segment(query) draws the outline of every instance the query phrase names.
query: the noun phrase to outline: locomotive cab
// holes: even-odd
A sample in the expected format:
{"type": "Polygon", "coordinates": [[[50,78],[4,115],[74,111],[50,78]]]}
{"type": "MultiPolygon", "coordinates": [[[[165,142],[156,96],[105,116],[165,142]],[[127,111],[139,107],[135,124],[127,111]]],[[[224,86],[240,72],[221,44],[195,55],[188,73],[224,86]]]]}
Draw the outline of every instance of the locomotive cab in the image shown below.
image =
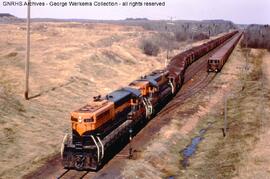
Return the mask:
{"type": "Polygon", "coordinates": [[[149,80],[150,81],[155,81],[158,87],[158,89],[157,93],[153,94],[154,95],[153,98],[155,102],[154,106],[155,106],[162,101],[167,99],[170,95],[174,94],[174,91],[175,87],[171,81],[170,82],[169,75],[169,71],[167,70],[156,70],[145,77],[145,79],[149,80]]]}
{"type": "Polygon", "coordinates": [[[134,81],[128,85],[132,88],[134,88],[140,90],[142,96],[144,97],[149,96],[149,92],[150,92],[149,90],[151,87],[148,81],[146,80],[136,80],[134,81]]]}
{"type": "Polygon", "coordinates": [[[141,98],[137,98],[139,99],[131,99],[131,110],[128,114],[128,120],[135,120],[139,118],[144,112],[143,110],[142,112],[143,103],[141,98]]]}
{"type": "Polygon", "coordinates": [[[78,110],[71,113],[71,120],[72,128],[77,134],[81,136],[86,132],[91,133],[100,127],[105,123],[113,119],[114,115],[113,116],[114,112],[113,106],[114,107],[113,103],[105,99],[100,99],[100,101],[94,101],[81,108],[78,110]]]}
{"type": "Polygon", "coordinates": [[[153,80],[149,79],[145,79],[145,77],[142,77],[142,79],[133,81],[133,82],[129,84],[130,88],[133,88],[139,90],[142,95],[141,101],[140,104],[143,104],[144,108],[144,110],[142,107],[140,111],[144,111],[141,113],[145,114],[146,118],[149,118],[154,113],[153,108],[153,104],[156,104],[157,102],[157,92],[159,91],[157,82],[153,80]]]}
{"type": "Polygon", "coordinates": [[[108,132],[108,124],[112,123],[112,122],[114,118],[114,104],[108,100],[99,98],[98,100],[95,100],[81,108],[71,113],[72,136],[72,138],[73,143],[80,143],[85,145],[89,145],[91,144],[91,140],[90,139],[91,135],[105,135],[106,132],[108,132]]]}

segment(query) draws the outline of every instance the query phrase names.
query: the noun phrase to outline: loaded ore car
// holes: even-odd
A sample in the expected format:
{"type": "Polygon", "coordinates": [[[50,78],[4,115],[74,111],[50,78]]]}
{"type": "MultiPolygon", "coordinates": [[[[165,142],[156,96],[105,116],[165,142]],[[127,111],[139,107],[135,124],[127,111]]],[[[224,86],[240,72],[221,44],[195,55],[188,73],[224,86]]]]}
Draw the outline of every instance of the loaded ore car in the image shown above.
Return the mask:
{"type": "Polygon", "coordinates": [[[223,66],[226,62],[241,37],[242,33],[241,32],[237,34],[231,39],[216,52],[208,59],[208,72],[219,72],[222,68],[223,66]]]}

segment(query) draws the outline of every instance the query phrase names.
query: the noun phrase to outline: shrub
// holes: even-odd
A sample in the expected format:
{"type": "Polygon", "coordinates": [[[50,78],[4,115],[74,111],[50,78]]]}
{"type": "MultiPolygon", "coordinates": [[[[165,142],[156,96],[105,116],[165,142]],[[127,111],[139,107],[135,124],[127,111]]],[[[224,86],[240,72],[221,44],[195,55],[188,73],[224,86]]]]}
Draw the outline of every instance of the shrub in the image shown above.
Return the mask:
{"type": "Polygon", "coordinates": [[[196,41],[207,39],[209,39],[209,36],[203,33],[198,33],[194,34],[193,40],[196,41]]]}
{"type": "Polygon", "coordinates": [[[145,40],[143,40],[142,45],[143,52],[147,55],[153,56],[157,56],[159,52],[159,48],[158,45],[149,39],[145,40]]]}
{"type": "Polygon", "coordinates": [[[175,32],[175,37],[176,41],[181,42],[182,41],[186,41],[187,40],[189,35],[188,34],[188,33],[180,31],[176,31],[178,32],[175,32]]]}
{"type": "Polygon", "coordinates": [[[249,25],[246,30],[244,34],[243,40],[241,42],[241,47],[245,47],[247,44],[247,47],[253,48],[257,48],[270,49],[270,27],[267,25],[249,25]]]}

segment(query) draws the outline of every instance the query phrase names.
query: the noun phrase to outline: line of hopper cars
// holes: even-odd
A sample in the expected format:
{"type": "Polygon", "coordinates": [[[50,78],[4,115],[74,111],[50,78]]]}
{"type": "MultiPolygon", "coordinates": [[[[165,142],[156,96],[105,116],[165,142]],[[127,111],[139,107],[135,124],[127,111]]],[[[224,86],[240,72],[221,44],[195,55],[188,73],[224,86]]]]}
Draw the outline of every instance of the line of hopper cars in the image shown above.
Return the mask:
{"type": "Polygon", "coordinates": [[[227,34],[181,53],[171,59],[170,63],[164,69],[155,71],[132,82],[126,87],[114,91],[103,97],[97,96],[89,103],[77,110],[71,113],[71,119],[72,133],[65,136],[62,143],[61,154],[63,166],[67,169],[86,170],[98,170],[102,164],[106,155],[109,154],[112,147],[116,146],[121,139],[126,137],[131,127],[141,122],[146,122],[155,114],[155,110],[167,100],[174,96],[180,89],[183,83],[185,71],[192,63],[230,38],[239,32],[234,31],[227,34]]]}
{"type": "Polygon", "coordinates": [[[220,48],[219,50],[212,55],[211,56],[208,60],[208,72],[217,72],[221,71],[221,70],[223,66],[226,62],[230,55],[240,39],[242,35],[242,33],[239,33],[236,35],[221,47],[220,48]]]}

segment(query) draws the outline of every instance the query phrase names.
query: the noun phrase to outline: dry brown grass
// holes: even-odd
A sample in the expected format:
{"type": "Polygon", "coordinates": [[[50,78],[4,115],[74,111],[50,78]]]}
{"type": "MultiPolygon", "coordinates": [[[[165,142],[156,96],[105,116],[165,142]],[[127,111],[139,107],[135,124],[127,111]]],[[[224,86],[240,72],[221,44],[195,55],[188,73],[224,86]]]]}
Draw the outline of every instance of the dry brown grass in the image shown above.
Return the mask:
{"type": "Polygon", "coordinates": [[[241,162],[241,164],[238,170],[238,175],[234,178],[261,178],[265,179],[269,178],[270,172],[270,156],[269,158],[270,147],[269,142],[270,136],[269,127],[270,129],[269,121],[270,111],[269,107],[270,99],[270,77],[269,79],[270,71],[270,57],[269,53],[265,53],[267,54],[262,57],[262,66],[261,77],[258,81],[263,83],[259,86],[261,94],[260,104],[256,107],[258,107],[260,111],[260,116],[257,117],[260,121],[260,127],[257,132],[258,140],[255,145],[252,146],[252,150],[241,162]]]}

